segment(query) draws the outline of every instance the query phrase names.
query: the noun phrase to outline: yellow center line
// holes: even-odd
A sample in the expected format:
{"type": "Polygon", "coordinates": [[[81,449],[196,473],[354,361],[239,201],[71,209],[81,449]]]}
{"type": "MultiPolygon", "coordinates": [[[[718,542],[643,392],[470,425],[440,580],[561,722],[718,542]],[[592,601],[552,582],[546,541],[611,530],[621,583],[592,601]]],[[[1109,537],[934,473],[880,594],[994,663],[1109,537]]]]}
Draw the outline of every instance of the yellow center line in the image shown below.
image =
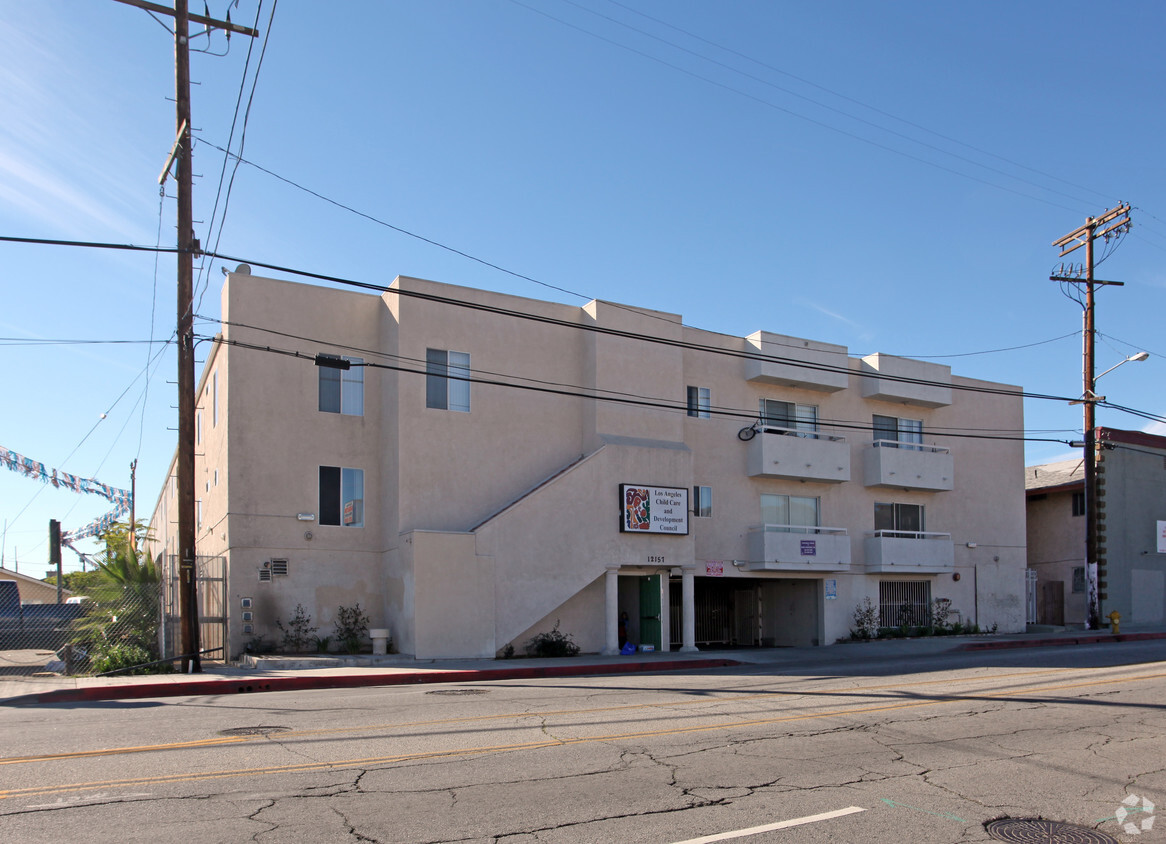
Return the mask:
{"type": "MultiPolygon", "coordinates": [[[[819,713],[791,715],[743,721],[573,738],[467,748],[458,748],[385,756],[224,771],[196,772],[4,790],[0,790],[0,800],[17,797],[40,796],[99,789],[190,782],[213,779],[346,769],[445,757],[477,755],[676,735],[742,728],[926,707],[953,702],[948,696],[943,698],[839,709],[819,713]]],[[[1137,682],[1165,678],[1166,672],[1152,674],[1045,686],[1038,686],[998,693],[963,695],[960,700],[992,700],[1023,695],[1125,682],[1137,682]]]]}
{"type": "MultiPolygon", "coordinates": [[[[750,703],[781,698],[831,694],[856,696],[891,689],[899,690],[941,684],[949,685],[1002,680],[1071,672],[1099,672],[1112,667],[1045,669],[1004,674],[953,678],[949,677],[903,683],[820,689],[785,690],[758,694],[741,693],[667,702],[630,704],[615,706],[469,716],[398,723],[388,723],[337,728],[287,731],[277,733],[280,739],[347,734],[389,729],[401,732],[423,727],[444,726],[451,724],[489,721],[586,715],[642,709],[667,709],[723,703],[750,703]]],[[[102,756],[200,748],[248,742],[269,736],[237,736],[212,738],[182,742],[15,757],[0,758],[0,765],[25,764],[50,761],[59,761],[102,756]]]]}

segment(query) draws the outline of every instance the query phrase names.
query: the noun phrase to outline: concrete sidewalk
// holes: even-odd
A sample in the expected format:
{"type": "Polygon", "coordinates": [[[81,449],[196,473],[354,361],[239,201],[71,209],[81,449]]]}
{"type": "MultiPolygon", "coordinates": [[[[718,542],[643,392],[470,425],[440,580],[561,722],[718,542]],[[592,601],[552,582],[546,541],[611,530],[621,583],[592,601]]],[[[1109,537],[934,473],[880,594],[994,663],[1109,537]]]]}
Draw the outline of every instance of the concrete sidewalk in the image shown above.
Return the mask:
{"type": "Polygon", "coordinates": [[[70,677],[48,674],[19,676],[0,674],[0,705],[27,705],[200,695],[222,695],[261,692],[441,683],[460,683],[596,675],[703,670],[750,664],[810,668],[887,659],[911,659],[945,653],[1140,641],[1166,638],[1166,626],[1134,628],[1117,635],[1102,631],[1058,630],[1018,634],[886,639],[867,642],[845,642],[826,647],[716,650],[691,654],[653,653],[606,657],[593,654],[561,659],[457,660],[422,662],[398,656],[310,657],[250,657],[245,665],[206,664],[202,673],[111,677],[70,677]]]}

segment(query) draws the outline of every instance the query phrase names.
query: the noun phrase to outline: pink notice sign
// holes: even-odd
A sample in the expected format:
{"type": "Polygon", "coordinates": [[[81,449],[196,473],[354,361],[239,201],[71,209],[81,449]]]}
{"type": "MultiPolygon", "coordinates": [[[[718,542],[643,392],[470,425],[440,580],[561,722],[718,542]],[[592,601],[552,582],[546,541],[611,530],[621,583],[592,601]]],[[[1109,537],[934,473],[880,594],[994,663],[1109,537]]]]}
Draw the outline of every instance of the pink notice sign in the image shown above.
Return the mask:
{"type": "Polygon", "coordinates": [[[724,573],[723,561],[706,561],[706,576],[721,577],[724,573]]]}

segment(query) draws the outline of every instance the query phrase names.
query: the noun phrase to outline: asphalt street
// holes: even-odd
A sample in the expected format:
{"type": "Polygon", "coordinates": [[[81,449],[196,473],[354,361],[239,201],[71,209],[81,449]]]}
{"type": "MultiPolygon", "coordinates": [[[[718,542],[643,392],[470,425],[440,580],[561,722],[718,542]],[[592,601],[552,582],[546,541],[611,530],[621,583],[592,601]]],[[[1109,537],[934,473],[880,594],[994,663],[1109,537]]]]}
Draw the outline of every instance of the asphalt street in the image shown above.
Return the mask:
{"type": "Polygon", "coordinates": [[[892,657],[823,665],[819,670],[761,664],[707,670],[324,690],[0,707],[0,841],[95,841],[662,842],[710,841],[990,841],[984,823],[999,818],[1042,818],[1073,823],[1120,840],[1130,840],[1122,824],[1150,820],[1148,804],[1166,801],[1163,703],[1166,686],[1166,641],[1151,641],[984,652],[945,652],[910,660],[892,657]]]}

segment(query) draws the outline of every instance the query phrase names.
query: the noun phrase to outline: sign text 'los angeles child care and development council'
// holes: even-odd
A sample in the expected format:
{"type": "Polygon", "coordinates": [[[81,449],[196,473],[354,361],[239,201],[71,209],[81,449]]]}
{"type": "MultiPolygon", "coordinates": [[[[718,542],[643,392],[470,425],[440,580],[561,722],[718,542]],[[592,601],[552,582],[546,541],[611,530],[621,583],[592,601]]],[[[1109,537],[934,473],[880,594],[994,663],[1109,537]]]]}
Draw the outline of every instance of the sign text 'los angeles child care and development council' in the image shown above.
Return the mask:
{"type": "Polygon", "coordinates": [[[623,517],[621,523],[621,531],[628,532],[661,533],[688,535],[688,490],[684,488],[666,488],[626,484],[621,484],[620,489],[623,517]]]}

